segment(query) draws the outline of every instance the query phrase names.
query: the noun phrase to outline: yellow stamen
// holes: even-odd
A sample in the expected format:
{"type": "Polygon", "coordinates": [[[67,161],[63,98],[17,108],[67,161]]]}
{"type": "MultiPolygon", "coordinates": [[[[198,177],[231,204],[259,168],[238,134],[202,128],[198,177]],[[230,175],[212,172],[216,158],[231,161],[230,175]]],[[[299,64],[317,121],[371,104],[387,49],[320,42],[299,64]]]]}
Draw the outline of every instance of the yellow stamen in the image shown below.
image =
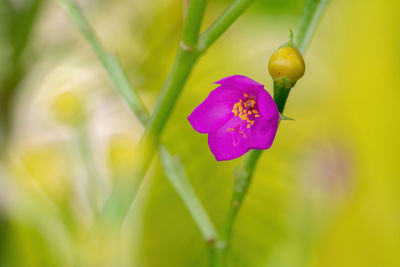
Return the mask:
{"type": "MultiPolygon", "coordinates": [[[[260,115],[258,115],[258,111],[255,108],[256,102],[254,98],[255,97],[250,97],[246,94],[244,92],[245,99],[239,99],[239,101],[233,105],[232,111],[235,116],[235,117],[239,117],[241,120],[246,121],[246,128],[250,128],[255,122],[254,118],[260,117],[260,115]],[[253,115],[255,117],[250,117],[253,115]],[[253,118],[253,120],[250,119],[253,118]]],[[[230,128],[226,131],[232,132],[238,129],[230,128]]],[[[245,137],[244,133],[239,130],[240,134],[245,137]]]]}

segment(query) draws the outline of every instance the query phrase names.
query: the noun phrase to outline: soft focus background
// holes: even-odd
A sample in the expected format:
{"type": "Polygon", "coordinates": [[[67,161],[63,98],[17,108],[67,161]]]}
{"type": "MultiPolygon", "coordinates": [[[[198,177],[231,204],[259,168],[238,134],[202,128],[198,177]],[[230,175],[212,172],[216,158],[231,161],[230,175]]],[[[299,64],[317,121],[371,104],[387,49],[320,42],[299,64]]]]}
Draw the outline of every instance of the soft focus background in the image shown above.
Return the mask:
{"type": "MultiPolygon", "coordinates": [[[[92,266],[207,266],[206,247],[198,230],[182,202],[164,175],[158,158],[154,161],[123,228],[123,242],[118,257],[109,259],[101,243],[88,245],[86,239],[95,215],[106,199],[113,181],[129,172],[132,160],[140,156],[133,152],[143,128],[107,80],[106,75],[93,52],[57,1],[0,0],[0,266],[73,266],[76,253],[91,259],[92,266]]],[[[306,74],[292,90],[285,113],[297,121],[282,121],[274,146],[263,155],[234,229],[233,246],[230,256],[230,266],[296,267],[301,266],[346,267],[400,267],[400,87],[400,32],[399,1],[332,0],[305,56],[306,74]]],[[[296,31],[304,1],[258,0],[198,62],[162,137],[162,141],[173,154],[179,154],[194,188],[216,225],[221,226],[229,202],[233,181],[232,175],[242,159],[217,163],[207,147],[207,137],[194,131],[186,118],[215,86],[211,83],[228,75],[241,74],[262,82],[271,93],[272,82],[267,72],[268,57],[288,38],[288,27],[296,31]]],[[[121,60],[135,88],[139,90],[148,107],[152,107],[171,66],[177,48],[182,26],[183,0],[93,0],[80,2],[88,19],[109,51],[114,51],[121,60]]],[[[207,27],[229,4],[228,0],[209,1],[203,28],[207,27]]]]}

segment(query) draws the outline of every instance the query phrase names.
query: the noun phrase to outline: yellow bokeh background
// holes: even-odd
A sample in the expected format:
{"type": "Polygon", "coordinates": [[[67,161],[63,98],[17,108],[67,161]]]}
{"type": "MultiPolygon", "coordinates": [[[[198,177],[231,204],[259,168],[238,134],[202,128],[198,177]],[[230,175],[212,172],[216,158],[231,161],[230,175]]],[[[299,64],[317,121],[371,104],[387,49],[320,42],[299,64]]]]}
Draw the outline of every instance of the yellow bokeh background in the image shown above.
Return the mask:
{"type": "MultiPolygon", "coordinates": [[[[305,267],[400,267],[400,164],[400,90],[400,32],[399,1],[331,0],[305,56],[306,71],[290,94],[285,113],[297,121],[282,121],[272,149],[263,153],[244,203],[234,227],[233,243],[228,266],[305,267]]],[[[207,251],[200,233],[181,200],[165,176],[158,157],[154,160],[123,227],[119,247],[110,249],[106,241],[97,243],[89,238],[91,226],[108,195],[115,179],[130,179],[134,161],[142,155],[135,153],[135,147],[144,129],[109,82],[95,55],[57,1],[48,1],[43,4],[24,55],[27,68],[18,85],[18,93],[13,102],[13,126],[0,166],[0,266],[73,266],[77,259],[83,259],[86,266],[207,266],[207,251]]],[[[243,74],[263,84],[272,94],[272,82],[267,70],[268,60],[273,51],[287,40],[289,27],[296,32],[304,1],[260,1],[255,2],[200,59],[182,93],[161,139],[171,153],[179,155],[192,185],[218,229],[222,226],[229,203],[234,173],[243,159],[226,162],[216,162],[207,145],[207,137],[194,131],[185,117],[215,88],[213,82],[228,75],[243,74]]],[[[174,59],[182,27],[183,3],[178,0],[80,1],[87,17],[107,49],[116,52],[134,86],[151,110],[174,59]]],[[[231,1],[209,1],[202,28],[206,29],[231,1]]],[[[6,58],[11,48],[1,42],[0,51],[6,58]]],[[[5,24],[4,28],[12,29],[13,25],[5,24]]]]}

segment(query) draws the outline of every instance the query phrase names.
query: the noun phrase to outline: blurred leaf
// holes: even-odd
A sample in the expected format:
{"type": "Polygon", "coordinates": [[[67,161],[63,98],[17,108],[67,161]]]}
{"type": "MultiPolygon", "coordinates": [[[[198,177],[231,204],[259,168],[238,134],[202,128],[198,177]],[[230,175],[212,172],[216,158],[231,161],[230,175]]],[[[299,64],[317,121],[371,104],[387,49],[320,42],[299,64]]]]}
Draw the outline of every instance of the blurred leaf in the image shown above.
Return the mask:
{"type": "Polygon", "coordinates": [[[7,33],[8,39],[13,49],[13,62],[17,62],[22,52],[26,46],[29,40],[31,30],[32,30],[37,14],[40,10],[41,6],[45,1],[41,0],[23,1],[19,3],[9,0],[5,0],[6,14],[8,28],[7,33]]]}

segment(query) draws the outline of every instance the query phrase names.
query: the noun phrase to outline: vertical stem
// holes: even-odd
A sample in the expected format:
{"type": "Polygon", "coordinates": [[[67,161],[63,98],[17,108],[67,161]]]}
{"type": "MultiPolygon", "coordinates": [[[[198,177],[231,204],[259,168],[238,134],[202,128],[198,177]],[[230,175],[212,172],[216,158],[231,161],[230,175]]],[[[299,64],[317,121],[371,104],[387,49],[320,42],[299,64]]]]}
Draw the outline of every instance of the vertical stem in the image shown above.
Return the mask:
{"type": "Polygon", "coordinates": [[[221,238],[225,243],[217,255],[218,259],[217,261],[219,265],[216,266],[227,266],[227,254],[230,248],[232,235],[232,229],[238,213],[243,201],[249,187],[254,170],[263,150],[251,150],[247,155],[243,163],[242,167],[240,171],[235,178],[233,193],[230,204],[228,212],[222,232],[221,238]]]}
{"type": "MultiPolygon", "coordinates": [[[[226,242],[225,246],[221,248],[218,261],[221,264],[216,266],[227,266],[227,253],[231,244],[232,234],[232,228],[249,186],[257,163],[263,151],[261,150],[251,150],[247,155],[243,163],[241,170],[235,180],[232,198],[226,219],[222,240],[226,242]]],[[[301,53],[304,53],[310,41],[323,12],[329,0],[307,0],[304,10],[299,29],[299,34],[297,37],[297,44],[301,53]]],[[[282,113],[284,109],[289,93],[291,88],[277,88],[277,84],[274,82],[274,100],[277,105],[279,112],[282,113]]]]}
{"type": "Polygon", "coordinates": [[[191,51],[180,48],[178,51],[176,59],[172,71],[165,84],[158,99],[155,109],[149,121],[143,138],[150,138],[154,139],[159,136],[163,129],[173,109],[181,90],[185,83],[194,65],[198,58],[198,54],[191,51]]]}
{"type": "Polygon", "coordinates": [[[306,0],[305,6],[300,24],[296,38],[295,42],[297,45],[299,50],[303,55],[308,46],[317,27],[323,13],[329,0],[306,0]]]}
{"type": "Polygon", "coordinates": [[[188,7],[186,11],[186,22],[183,29],[182,40],[183,46],[189,50],[193,50],[197,49],[200,28],[202,20],[203,15],[205,10],[206,0],[190,0],[188,7]]]}

